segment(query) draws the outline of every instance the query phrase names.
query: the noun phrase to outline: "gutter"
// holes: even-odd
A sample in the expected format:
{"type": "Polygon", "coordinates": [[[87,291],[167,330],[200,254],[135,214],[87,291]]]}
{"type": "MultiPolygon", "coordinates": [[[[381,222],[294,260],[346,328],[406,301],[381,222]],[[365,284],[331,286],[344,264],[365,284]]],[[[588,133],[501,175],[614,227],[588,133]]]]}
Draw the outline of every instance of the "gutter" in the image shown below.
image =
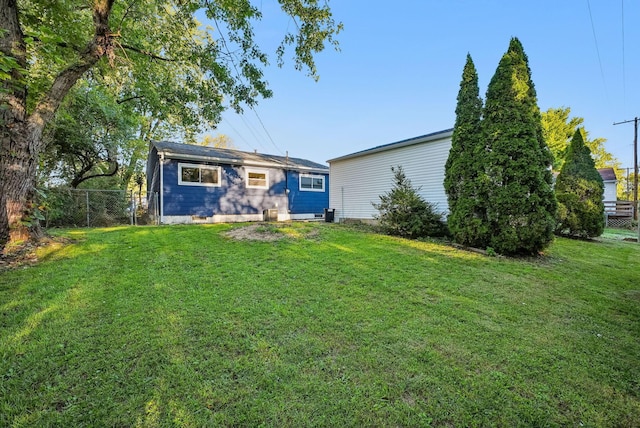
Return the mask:
{"type": "Polygon", "coordinates": [[[189,160],[235,165],[243,166],[268,167],[282,169],[293,169],[304,172],[329,174],[329,168],[324,169],[307,167],[284,165],[286,164],[271,162],[267,162],[245,161],[241,159],[218,158],[209,156],[182,154],[167,151],[160,152],[158,153],[171,159],[184,160],[189,160]]]}

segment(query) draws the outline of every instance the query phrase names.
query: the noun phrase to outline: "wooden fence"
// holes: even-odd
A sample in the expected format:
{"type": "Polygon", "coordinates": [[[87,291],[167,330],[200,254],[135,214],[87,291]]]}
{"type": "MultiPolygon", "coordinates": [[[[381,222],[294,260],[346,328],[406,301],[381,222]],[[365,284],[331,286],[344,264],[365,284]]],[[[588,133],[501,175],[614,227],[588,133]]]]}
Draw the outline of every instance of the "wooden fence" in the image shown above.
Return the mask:
{"type": "Polygon", "coordinates": [[[631,226],[634,215],[634,203],[631,201],[604,201],[606,225],[608,227],[626,227],[631,226]]]}

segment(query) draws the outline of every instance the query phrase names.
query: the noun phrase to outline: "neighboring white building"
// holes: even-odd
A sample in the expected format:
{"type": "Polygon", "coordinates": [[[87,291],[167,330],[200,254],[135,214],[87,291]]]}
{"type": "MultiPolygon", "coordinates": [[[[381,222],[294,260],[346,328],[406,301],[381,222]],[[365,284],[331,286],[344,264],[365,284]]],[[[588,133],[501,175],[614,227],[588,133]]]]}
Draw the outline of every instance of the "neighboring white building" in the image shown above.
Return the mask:
{"type": "Polygon", "coordinates": [[[615,172],[613,168],[602,168],[598,170],[603,180],[604,184],[604,194],[603,201],[617,201],[617,178],[615,172]]]}
{"type": "MultiPolygon", "coordinates": [[[[452,129],[441,131],[376,147],[329,160],[330,168],[329,203],[331,209],[335,209],[335,221],[353,220],[370,221],[379,213],[371,204],[380,202],[379,196],[389,191],[393,185],[393,174],[390,167],[402,166],[413,187],[420,188],[419,193],[426,201],[435,204],[438,211],[448,215],[448,204],[444,184],[445,166],[451,146],[452,129]]],[[[617,179],[613,168],[604,168],[598,170],[604,181],[604,201],[617,201],[617,179]]]]}
{"type": "Polygon", "coordinates": [[[330,208],[335,209],[335,221],[343,221],[347,219],[371,221],[378,212],[371,203],[380,203],[379,196],[391,190],[393,183],[393,174],[390,167],[402,166],[407,177],[415,188],[420,188],[419,193],[427,201],[435,204],[438,211],[448,213],[447,197],[444,188],[445,165],[451,146],[452,129],[442,131],[384,145],[329,160],[330,167],[329,202],[330,208]]]}

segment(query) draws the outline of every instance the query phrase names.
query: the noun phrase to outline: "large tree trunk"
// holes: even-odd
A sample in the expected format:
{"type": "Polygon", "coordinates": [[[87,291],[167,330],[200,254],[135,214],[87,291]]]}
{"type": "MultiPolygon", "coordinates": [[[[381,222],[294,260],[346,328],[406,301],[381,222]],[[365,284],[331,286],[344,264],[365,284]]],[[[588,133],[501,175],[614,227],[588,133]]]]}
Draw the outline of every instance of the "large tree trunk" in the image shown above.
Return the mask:
{"type": "Polygon", "coordinates": [[[6,222],[3,226],[0,236],[11,241],[26,239],[30,236],[38,237],[40,233],[38,225],[30,215],[33,211],[34,189],[38,151],[37,153],[37,143],[42,130],[30,129],[28,121],[15,121],[7,136],[3,135],[2,148],[0,152],[0,176],[2,180],[2,193],[0,205],[5,208],[0,212],[0,222],[6,222]]]}
{"type": "Polygon", "coordinates": [[[0,35],[0,51],[6,55],[15,58],[21,69],[13,69],[11,79],[3,81],[0,87],[0,123],[2,130],[0,137],[0,253],[4,250],[5,245],[9,242],[27,237],[37,237],[40,232],[39,223],[32,217],[35,190],[36,168],[43,144],[42,135],[45,126],[53,117],[60,104],[71,88],[85,72],[96,64],[102,56],[113,57],[112,37],[108,24],[110,12],[115,0],[95,0],[93,8],[94,36],[80,55],[78,61],[65,69],[55,78],[49,91],[42,97],[31,114],[27,115],[27,89],[23,72],[28,73],[24,37],[20,27],[17,0],[0,0],[0,28],[7,31],[0,35]]]}
{"type": "Polygon", "coordinates": [[[0,88],[0,123],[2,131],[0,138],[0,252],[11,237],[18,238],[21,233],[18,229],[25,229],[19,227],[28,194],[29,183],[25,179],[29,165],[29,146],[26,142],[26,105],[27,91],[23,81],[22,69],[26,68],[26,49],[24,41],[24,36],[19,25],[17,4],[16,0],[0,0],[0,27],[7,32],[0,34],[0,50],[4,55],[15,59],[19,68],[12,68],[11,73],[11,79],[2,81],[0,88]]]}

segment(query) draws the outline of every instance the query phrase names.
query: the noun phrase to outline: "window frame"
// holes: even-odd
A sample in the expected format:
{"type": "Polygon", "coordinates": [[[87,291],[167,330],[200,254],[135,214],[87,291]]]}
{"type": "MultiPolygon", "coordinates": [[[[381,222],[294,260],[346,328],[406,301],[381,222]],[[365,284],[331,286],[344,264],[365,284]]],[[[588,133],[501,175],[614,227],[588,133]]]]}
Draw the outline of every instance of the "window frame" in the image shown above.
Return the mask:
{"type": "Polygon", "coordinates": [[[311,192],[325,192],[326,186],[326,176],[324,175],[312,174],[300,174],[299,179],[299,189],[300,191],[311,192]],[[312,180],[312,187],[310,188],[303,188],[302,182],[302,178],[311,178],[312,180]],[[322,188],[320,189],[313,188],[313,179],[318,179],[318,178],[322,179],[322,188]]]}
{"type": "Polygon", "coordinates": [[[252,168],[245,168],[245,187],[248,189],[257,189],[268,190],[270,187],[270,183],[269,170],[260,169],[252,168]],[[249,185],[249,175],[250,173],[259,174],[264,174],[265,178],[265,185],[249,185]]]}
{"type": "Polygon", "coordinates": [[[178,185],[188,186],[211,187],[221,187],[222,177],[221,171],[221,167],[212,165],[187,163],[179,162],[178,165],[178,185]],[[191,168],[198,169],[199,182],[183,181],[182,176],[182,172],[183,168],[191,168]],[[218,181],[217,183],[202,183],[202,170],[209,170],[216,171],[217,175],[218,181]]]}

